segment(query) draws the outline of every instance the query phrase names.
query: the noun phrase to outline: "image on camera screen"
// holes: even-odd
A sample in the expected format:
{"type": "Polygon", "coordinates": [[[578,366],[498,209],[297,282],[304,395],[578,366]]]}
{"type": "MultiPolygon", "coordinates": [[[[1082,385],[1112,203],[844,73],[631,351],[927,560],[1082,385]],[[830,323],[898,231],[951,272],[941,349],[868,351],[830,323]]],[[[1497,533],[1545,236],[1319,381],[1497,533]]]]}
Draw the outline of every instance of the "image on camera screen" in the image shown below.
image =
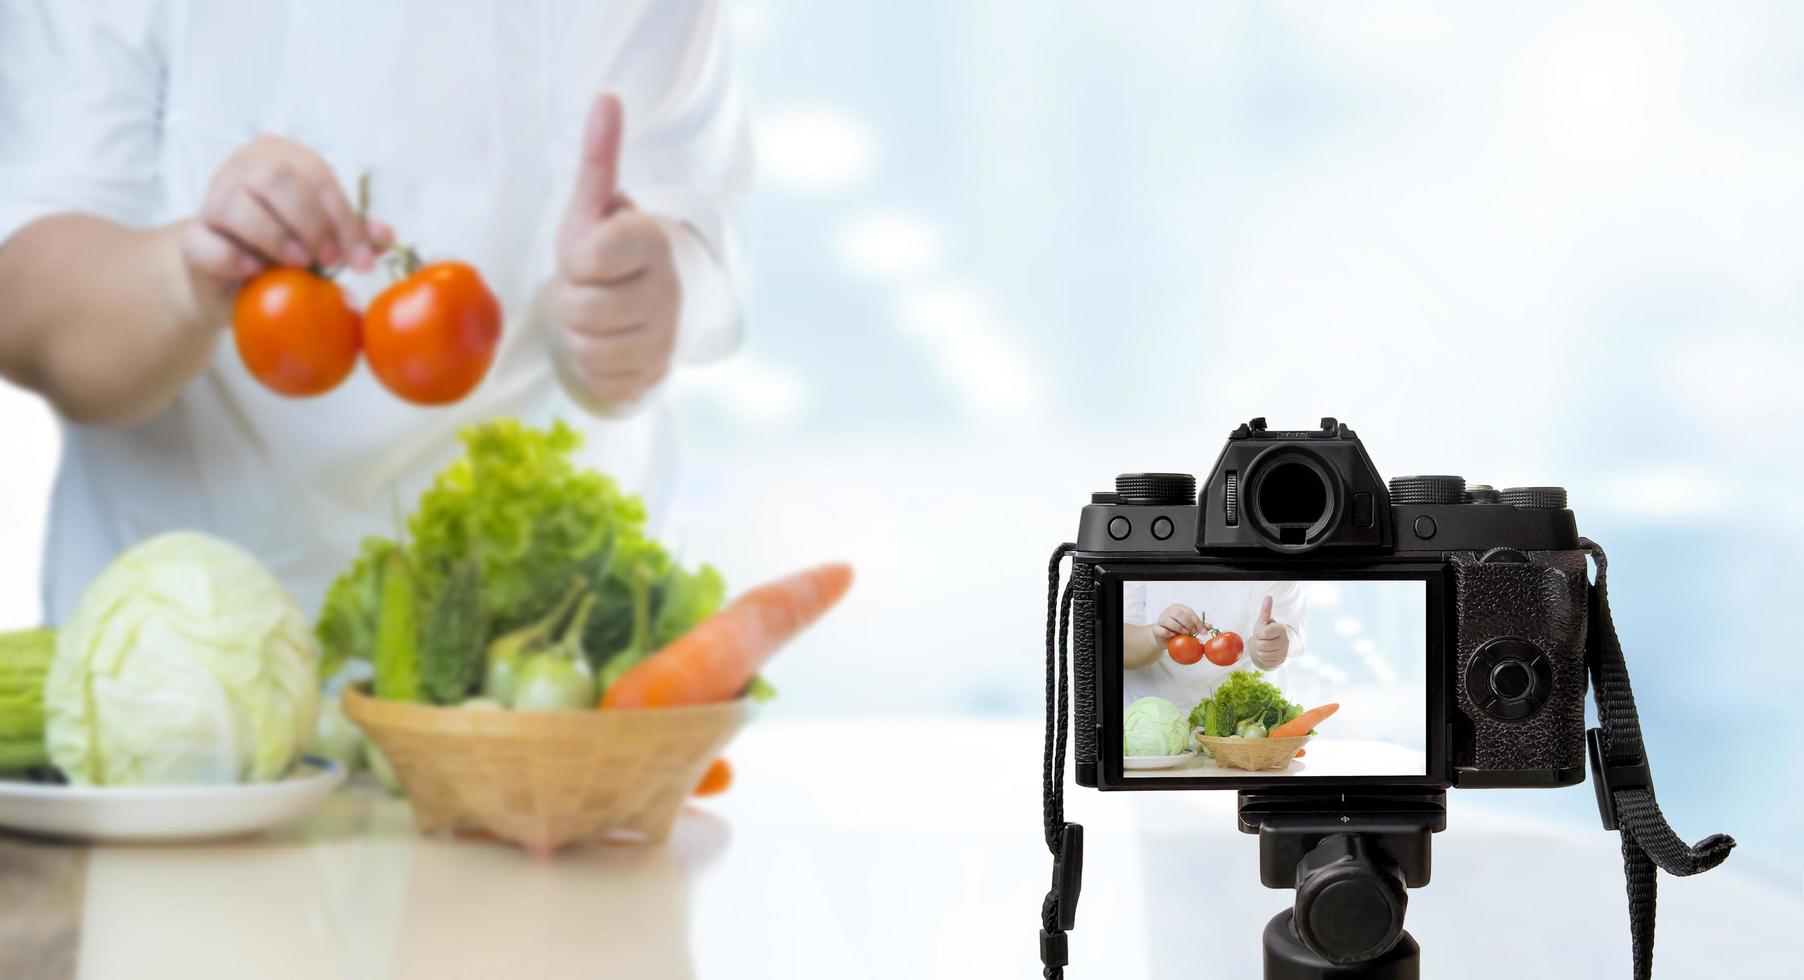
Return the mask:
{"type": "Polygon", "coordinates": [[[1131,778],[1210,777],[1271,778],[1421,776],[1427,774],[1427,585],[1422,580],[1171,580],[1123,582],[1122,602],[1123,775],[1131,778]]]}

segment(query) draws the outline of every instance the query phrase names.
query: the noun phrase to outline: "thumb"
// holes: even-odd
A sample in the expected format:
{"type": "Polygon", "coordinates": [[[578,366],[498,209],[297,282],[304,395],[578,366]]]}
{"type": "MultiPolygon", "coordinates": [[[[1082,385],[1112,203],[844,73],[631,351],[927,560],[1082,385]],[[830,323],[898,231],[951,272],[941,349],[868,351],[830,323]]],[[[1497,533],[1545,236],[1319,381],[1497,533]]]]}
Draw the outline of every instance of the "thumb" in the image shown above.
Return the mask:
{"type": "Polygon", "coordinates": [[[1273,621],[1271,615],[1273,605],[1273,595],[1267,594],[1263,599],[1257,623],[1257,625],[1264,625],[1273,621]]]}
{"type": "Polygon", "coordinates": [[[596,97],[588,116],[582,143],[582,155],[574,191],[570,204],[572,215],[597,220],[606,217],[615,207],[617,195],[618,165],[623,129],[623,106],[617,95],[609,91],[596,97]]]}

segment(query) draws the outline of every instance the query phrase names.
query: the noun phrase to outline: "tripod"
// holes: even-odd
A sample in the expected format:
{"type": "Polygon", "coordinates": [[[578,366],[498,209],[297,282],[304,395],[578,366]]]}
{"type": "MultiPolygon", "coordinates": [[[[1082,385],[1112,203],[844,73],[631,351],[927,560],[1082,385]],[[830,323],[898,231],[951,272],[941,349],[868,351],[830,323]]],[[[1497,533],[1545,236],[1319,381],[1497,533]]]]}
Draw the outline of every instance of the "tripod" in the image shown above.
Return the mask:
{"type": "Polygon", "coordinates": [[[1259,835],[1261,882],[1268,887],[1296,889],[1295,904],[1270,920],[1264,932],[1264,980],[1419,980],[1421,948],[1403,928],[1408,888],[1426,885],[1430,876],[1430,835],[1445,828],[1445,793],[1356,798],[1338,795],[1242,792],[1238,820],[1241,831],[1259,835]]]}

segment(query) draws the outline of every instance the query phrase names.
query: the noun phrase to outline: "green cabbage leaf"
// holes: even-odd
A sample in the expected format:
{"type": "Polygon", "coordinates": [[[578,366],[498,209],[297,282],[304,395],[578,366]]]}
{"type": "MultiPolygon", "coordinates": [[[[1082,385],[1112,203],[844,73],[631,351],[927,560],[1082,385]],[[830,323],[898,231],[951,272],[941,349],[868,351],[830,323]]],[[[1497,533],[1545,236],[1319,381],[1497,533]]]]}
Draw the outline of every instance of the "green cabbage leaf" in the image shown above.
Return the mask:
{"type": "Polygon", "coordinates": [[[319,694],[316,646],[305,614],[269,571],[244,549],[204,534],[183,531],[152,537],[125,551],[92,582],[57,635],[57,648],[45,681],[46,744],[50,760],[75,784],[112,786],[238,783],[283,778],[314,731],[319,694]]]}

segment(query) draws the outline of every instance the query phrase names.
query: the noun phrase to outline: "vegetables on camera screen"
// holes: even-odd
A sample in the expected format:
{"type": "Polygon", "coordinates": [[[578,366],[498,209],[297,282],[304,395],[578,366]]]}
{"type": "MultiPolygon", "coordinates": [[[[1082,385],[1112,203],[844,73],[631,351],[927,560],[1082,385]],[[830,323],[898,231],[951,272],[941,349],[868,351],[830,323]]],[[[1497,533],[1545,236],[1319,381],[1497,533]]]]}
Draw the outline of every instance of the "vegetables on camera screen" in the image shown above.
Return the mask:
{"type": "Polygon", "coordinates": [[[1122,584],[1122,740],[1125,776],[1132,777],[1346,778],[1427,775],[1427,582],[1412,579],[1310,580],[1211,579],[1127,581],[1122,584]]]}

